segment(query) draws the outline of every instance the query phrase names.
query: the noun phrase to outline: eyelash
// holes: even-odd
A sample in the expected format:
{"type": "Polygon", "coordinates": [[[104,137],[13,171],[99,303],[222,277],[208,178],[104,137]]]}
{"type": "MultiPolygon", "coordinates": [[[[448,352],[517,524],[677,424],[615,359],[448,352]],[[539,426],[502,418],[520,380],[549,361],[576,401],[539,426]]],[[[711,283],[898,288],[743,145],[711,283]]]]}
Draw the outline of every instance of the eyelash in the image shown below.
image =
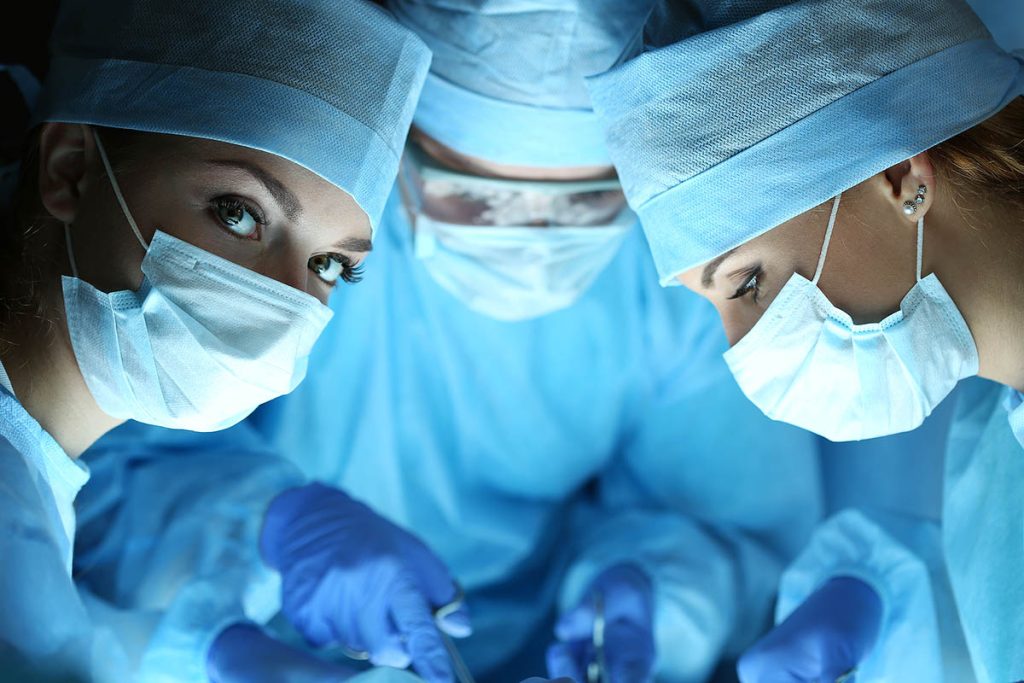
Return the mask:
{"type": "Polygon", "coordinates": [[[348,284],[354,285],[360,283],[363,277],[363,264],[354,265],[351,259],[343,254],[335,253],[319,253],[310,258],[310,270],[323,282],[330,287],[335,287],[338,279],[348,284]],[[320,273],[313,266],[313,261],[318,258],[326,258],[341,266],[341,271],[337,276],[336,280],[330,281],[322,277],[320,273]]]}
{"type": "Polygon", "coordinates": [[[764,272],[761,265],[759,264],[747,270],[743,274],[743,284],[736,290],[734,294],[728,297],[729,301],[745,297],[749,293],[753,292],[752,300],[757,304],[760,294],[764,272]]]}
{"type": "Polygon", "coordinates": [[[339,261],[343,267],[343,271],[339,278],[347,284],[354,285],[362,281],[364,272],[364,264],[354,265],[348,257],[342,254],[335,253],[327,255],[339,261]]]}

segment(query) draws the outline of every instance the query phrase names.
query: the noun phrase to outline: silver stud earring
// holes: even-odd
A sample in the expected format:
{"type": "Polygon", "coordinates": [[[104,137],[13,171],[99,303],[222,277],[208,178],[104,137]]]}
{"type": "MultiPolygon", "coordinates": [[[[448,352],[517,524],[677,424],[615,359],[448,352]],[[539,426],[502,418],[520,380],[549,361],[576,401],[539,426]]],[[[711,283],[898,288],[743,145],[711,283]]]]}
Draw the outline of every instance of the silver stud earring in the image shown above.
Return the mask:
{"type": "Polygon", "coordinates": [[[917,194],[914,200],[917,205],[923,204],[925,200],[925,196],[927,192],[927,187],[923,184],[918,187],[917,194]]]}
{"type": "Polygon", "coordinates": [[[908,216],[912,216],[917,213],[918,208],[916,202],[908,201],[903,204],[903,213],[908,216]]]}

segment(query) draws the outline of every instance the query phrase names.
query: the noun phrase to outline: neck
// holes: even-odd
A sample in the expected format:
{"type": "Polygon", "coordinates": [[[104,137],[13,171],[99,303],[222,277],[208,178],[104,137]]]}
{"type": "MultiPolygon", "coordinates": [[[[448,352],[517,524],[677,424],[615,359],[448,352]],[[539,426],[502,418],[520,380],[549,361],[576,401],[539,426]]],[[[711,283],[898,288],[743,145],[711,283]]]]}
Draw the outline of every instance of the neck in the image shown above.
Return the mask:
{"type": "Polygon", "coordinates": [[[928,269],[936,272],[967,322],[978,350],[980,376],[1024,391],[1024,279],[1024,209],[1015,204],[980,201],[967,210],[946,192],[942,201],[933,206],[926,219],[925,247],[928,269]]]}
{"type": "Polygon", "coordinates": [[[44,295],[47,301],[57,303],[46,308],[54,312],[52,330],[46,330],[44,323],[22,325],[5,348],[0,359],[8,373],[16,396],[25,409],[61,446],[70,457],[75,459],[105,433],[122,422],[104,413],[95,402],[83,378],[74,355],[63,312],[63,295],[59,283],[44,295]]]}

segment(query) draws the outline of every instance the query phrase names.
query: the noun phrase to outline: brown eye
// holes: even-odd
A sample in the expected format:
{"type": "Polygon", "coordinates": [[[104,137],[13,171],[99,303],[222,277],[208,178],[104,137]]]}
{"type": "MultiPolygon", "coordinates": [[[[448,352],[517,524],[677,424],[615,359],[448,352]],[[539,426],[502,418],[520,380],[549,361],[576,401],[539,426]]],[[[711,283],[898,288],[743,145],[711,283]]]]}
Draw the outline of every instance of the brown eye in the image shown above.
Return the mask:
{"type": "Polygon", "coordinates": [[[233,198],[222,198],[215,201],[214,211],[218,220],[224,228],[236,237],[247,239],[259,239],[259,227],[261,223],[255,212],[247,207],[244,202],[233,198]]]}

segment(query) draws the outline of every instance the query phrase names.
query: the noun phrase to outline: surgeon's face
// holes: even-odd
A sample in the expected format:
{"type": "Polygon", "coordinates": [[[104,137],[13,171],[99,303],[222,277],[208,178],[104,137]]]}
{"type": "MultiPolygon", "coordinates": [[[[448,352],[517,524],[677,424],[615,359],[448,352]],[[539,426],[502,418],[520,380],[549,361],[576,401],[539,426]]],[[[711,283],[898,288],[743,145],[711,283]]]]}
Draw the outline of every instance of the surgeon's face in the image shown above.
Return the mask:
{"type": "MultiPolygon", "coordinates": [[[[157,229],[325,301],[335,285],[358,280],[360,263],[371,247],[369,221],[352,197],[305,168],[271,154],[226,143],[178,136],[99,130],[128,207],[148,242],[157,229]]],[[[40,137],[40,195],[47,212],[71,226],[75,256],[81,277],[104,291],[137,288],[141,281],[140,265],[144,254],[117,202],[87,125],[46,124],[40,137]]]]}
{"type": "MultiPolygon", "coordinates": [[[[898,309],[900,302],[915,282],[916,234],[915,224],[894,210],[894,200],[887,197],[883,178],[868,181],[844,192],[819,285],[831,302],[849,314],[856,323],[876,322],[898,309]]],[[[750,241],[710,262],[681,274],[677,279],[685,286],[710,300],[719,311],[730,345],[739,341],[757,322],[794,272],[810,280],[816,269],[832,204],[831,200],[750,241]]]]}

